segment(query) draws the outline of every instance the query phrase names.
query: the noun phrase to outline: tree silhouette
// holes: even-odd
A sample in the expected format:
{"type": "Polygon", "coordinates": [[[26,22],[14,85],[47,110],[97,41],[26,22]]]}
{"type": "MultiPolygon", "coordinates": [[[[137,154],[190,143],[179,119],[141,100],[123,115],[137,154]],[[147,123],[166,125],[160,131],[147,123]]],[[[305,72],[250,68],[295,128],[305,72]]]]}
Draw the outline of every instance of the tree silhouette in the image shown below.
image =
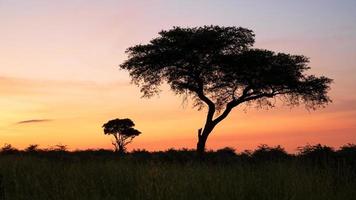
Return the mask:
{"type": "Polygon", "coordinates": [[[30,144],[29,146],[25,148],[25,151],[28,152],[33,152],[31,153],[36,152],[39,150],[39,145],[37,144],[30,144]]]}
{"type": "Polygon", "coordinates": [[[104,130],[104,134],[110,135],[114,135],[115,140],[112,144],[114,145],[116,151],[120,153],[125,153],[126,149],[126,145],[132,142],[133,138],[141,134],[141,132],[133,128],[135,125],[131,119],[126,118],[124,119],[114,119],[109,121],[103,125],[104,130]]]}
{"type": "Polygon", "coordinates": [[[144,97],[149,97],[160,92],[159,86],[163,83],[168,83],[172,91],[177,94],[192,98],[194,105],[200,109],[207,105],[207,113],[205,125],[198,130],[198,138],[197,149],[199,153],[203,153],[208,136],[220,121],[226,118],[233,108],[243,103],[254,104],[259,107],[268,106],[274,106],[275,96],[291,106],[298,105],[302,103],[308,108],[316,109],[325,105],[331,101],[327,94],[332,79],[322,76],[306,75],[305,72],[309,69],[308,64],[309,60],[305,56],[277,53],[267,50],[252,48],[255,34],[249,29],[238,27],[206,26],[202,27],[188,28],[174,27],[170,30],[159,32],[159,36],[153,39],[147,44],[140,44],[127,49],[128,59],[119,67],[128,71],[134,83],[140,87],[144,97]]]}

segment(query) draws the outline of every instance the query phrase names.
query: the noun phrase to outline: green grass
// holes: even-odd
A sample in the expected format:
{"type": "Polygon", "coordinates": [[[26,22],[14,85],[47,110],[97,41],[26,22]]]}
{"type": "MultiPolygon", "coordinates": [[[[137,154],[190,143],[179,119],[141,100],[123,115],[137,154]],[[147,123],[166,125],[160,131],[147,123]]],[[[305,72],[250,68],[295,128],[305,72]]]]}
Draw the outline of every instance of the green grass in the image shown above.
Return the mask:
{"type": "Polygon", "coordinates": [[[145,199],[159,200],[164,199],[180,199],[184,200],[193,199],[202,199],[207,200],[211,199],[272,200],[331,200],[335,199],[346,200],[356,199],[356,182],[354,174],[354,169],[350,169],[345,166],[317,166],[294,160],[282,161],[266,161],[258,163],[246,162],[236,162],[221,164],[217,163],[195,162],[180,163],[154,160],[142,161],[127,158],[119,159],[114,158],[106,159],[68,159],[46,158],[29,155],[0,155],[0,173],[2,180],[1,186],[3,193],[0,197],[7,200],[60,200],[83,199],[87,200],[145,199]]]}

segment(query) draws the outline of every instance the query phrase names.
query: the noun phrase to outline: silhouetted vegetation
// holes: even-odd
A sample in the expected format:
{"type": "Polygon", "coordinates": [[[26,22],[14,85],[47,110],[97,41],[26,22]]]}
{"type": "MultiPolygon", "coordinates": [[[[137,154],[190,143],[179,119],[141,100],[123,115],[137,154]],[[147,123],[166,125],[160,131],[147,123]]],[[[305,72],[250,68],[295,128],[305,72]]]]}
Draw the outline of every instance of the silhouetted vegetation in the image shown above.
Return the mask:
{"type": "Polygon", "coordinates": [[[0,154],[0,199],[13,200],[44,199],[48,200],[57,199],[84,199],[89,200],[104,199],[173,199],[237,199],[254,200],[275,199],[282,200],[292,199],[296,200],[315,199],[353,199],[356,194],[356,146],[352,144],[345,145],[336,150],[322,145],[307,145],[300,148],[296,154],[289,154],[280,146],[271,147],[266,145],[261,145],[254,151],[237,152],[232,148],[228,147],[214,151],[207,151],[203,160],[194,149],[187,149],[150,152],[140,149],[128,153],[119,157],[115,151],[102,149],[68,151],[66,145],[57,145],[43,150],[37,145],[31,145],[23,150],[19,150],[6,143],[1,149],[0,154]]]}
{"type": "Polygon", "coordinates": [[[25,151],[28,152],[37,152],[39,149],[39,145],[37,144],[30,144],[29,146],[25,148],[25,151]]]}
{"type": "Polygon", "coordinates": [[[12,154],[20,152],[10,144],[4,144],[2,148],[0,150],[1,153],[6,154],[12,154]]]}
{"type": "Polygon", "coordinates": [[[291,155],[290,155],[280,146],[279,145],[275,147],[270,147],[267,145],[264,144],[259,146],[258,147],[251,155],[254,159],[262,161],[279,161],[287,159],[291,157],[291,155]]]}
{"type": "MultiPolygon", "coordinates": [[[[215,162],[219,161],[226,162],[227,160],[235,162],[248,161],[258,162],[273,161],[299,160],[304,161],[312,161],[316,163],[321,162],[342,162],[355,165],[356,157],[356,144],[349,144],[342,146],[337,150],[335,150],[331,147],[319,144],[313,145],[306,145],[298,148],[296,154],[290,154],[286,152],[284,148],[279,145],[272,147],[265,144],[261,144],[253,151],[247,150],[237,153],[232,147],[227,147],[213,151],[212,150],[205,152],[207,153],[206,157],[202,160],[194,149],[169,149],[165,151],[155,151],[151,152],[144,149],[135,149],[130,152],[126,152],[125,159],[141,160],[153,160],[179,162],[185,163],[188,162],[215,162]]],[[[105,159],[105,157],[117,159],[116,149],[113,151],[109,149],[92,149],[68,151],[67,145],[58,144],[48,148],[40,148],[39,145],[35,144],[30,145],[23,150],[17,149],[10,144],[4,144],[0,149],[0,155],[41,155],[50,157],[57,154],[71,157],[86,158],[92,158],[105,159]]]]}
{"type": "Polygon", "coordinates": [[[342,161],[351,166],[354,168],[356,168],[356,145],[354,144],[348,144],[343,146],[337,151],[337,155],[339,159],[342,159],[342,161]]]}
{"type": "Polygon", "coordinates": [[[132,120],[125,118],[127,119],[114,119],[109,121],[103,125],[104,130],[104,134],[113,135],[115,139],[115,141],[111,143],[114,145],[116,151],[120,153],[120,154],[124,154],[126,150],[126,146],[130,143],[131,143],[133,139],[137,136],[141,134],[141,132],[132,127],[136,126],[135,125],[132,120]]]}
{"type": "Polygon", "coordinates": [[[198,129],[198,137],[197,150],[201,155],[205,152],[205,147],[208,136],[219,123],[226,118],[233,109],[241,104],[254,105],[258,107],[274,107],[276,97],[290,106],[305,104],[307,108],[313,109],[324,106],[331,101],[327,94],[332,80],[323,76],[306,75],[306,71],[310,69],[308,65],[309,61],[305,56],[277,53],[267,50],[253,48],[255,40],[253,31],[242,27],[202,26],[204,27],[186,28],[177,27],[159,32],[159,36],[153,39],[147,44],[140,44],[127,49],[128,59],[119,67],[128,71],[134,83],[140,87],[144,97],[150,97],[160,92],[159,88],[163,83],[167,83],[173,92],[179,95],[183,95],[185,99],[192,98],[194,105],[200,109],[206,106],[208,110],[204,127],[198,129]]]}

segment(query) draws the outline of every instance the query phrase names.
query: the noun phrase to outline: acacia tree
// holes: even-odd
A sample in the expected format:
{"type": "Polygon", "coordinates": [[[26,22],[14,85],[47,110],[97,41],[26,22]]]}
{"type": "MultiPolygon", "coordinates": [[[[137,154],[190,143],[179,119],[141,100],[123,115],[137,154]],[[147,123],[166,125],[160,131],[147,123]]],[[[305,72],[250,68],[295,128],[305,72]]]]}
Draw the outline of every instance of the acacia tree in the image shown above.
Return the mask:
{"type": "Polygon", "coordinates": [[[133,128],[135,125],[132,120],[131,120],[127,118],[123,119],[114,119],[109,121],[103,125],[104,130],[104,134],[110,135],[114,135],[115,140],[112,144],[114,145],[116,151],[122,154],[125,153],[126,149],[126,145],[127,145],[132,142],[133,138],[142,133],[134,128],[133,128]]]}
{"type": "Polygon", "coordinates": [[[198,130],[198,136],[197,151],[202,154],[205,150],[205,145],[208,137],[219,122],[226,118],[233,108],[244,103],[250,105],[254,104],[260,107],[267,106],[274,106],[274,99],[277,97],[290,106],[305,104],[307,108],[315,109],[324,106],[331,101],[327,94],[332,79],[322,76],[318,76],[304,74],[309,68],[308,64],[309,60],[305,56],[277,53],[267,50],[253,48],[255,34],[249,29],[237,27],[203,26],[205,27],[186,28],[174,27],[170,30],[159,32],[159,36],[153,39],[147,44],[140,44],[127,49],[128,59],[120,65],[120,68],[128,71],[134,83],[140,87],[144,97],[150,97],[160,92],[159,86],[164,83],[168,84],[175,93],[192,99],[195,105],[199,110],[206,106],[207,110],[205,125],[198,130]]]}

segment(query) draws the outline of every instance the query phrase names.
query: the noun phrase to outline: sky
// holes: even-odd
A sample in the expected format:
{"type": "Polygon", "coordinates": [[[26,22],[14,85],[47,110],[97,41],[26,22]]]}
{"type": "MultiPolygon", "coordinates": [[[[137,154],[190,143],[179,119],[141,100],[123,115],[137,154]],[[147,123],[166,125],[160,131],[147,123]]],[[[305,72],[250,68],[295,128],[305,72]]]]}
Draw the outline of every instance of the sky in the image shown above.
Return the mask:
{"type": "Polygon", "coordinates": [[[255,47],[293,54],[301,54],[310,58],[310,74],[323,75],[334,79],[330,93],[333,103],[323,109],[308,111],[304,107],[290,108],[282,105],[272,109],[255,109],[242,106],[235,109],[214,131],[208,139],[207,148],[216,149],[228,146],[235,148],[239,151],[256,148],[259,144],[281,145],[293,153],[298,146],[320,143],[336,147],[356,141],[356,1],[346,0],[304,0],[296,1],[276,0],[272,1],[186,0],[151,0],[147,1],[95,0],[0,0],[0,144],[9,143],[18,148],[24,148],[30,144],[38,144],[43,148],[59,144],[66,144],[71,149],[104,148],[112,148],[111,137],[103,134],[102,126],[106,121],[116,118],[131,118],[142,133],[128,148],[133,149],[162,150],[170,148],[194,148],[197,141],[197,130],[203,126],[206,110],[198,111],[192,107],[190,103],[184,104],[181,97],[177,96],[164,85],[161,95],[148,99],[142,99],[139,88],[131,84],[129,74],[118,67],[127,57],[125,49],[136,44],[145,44],[158,35],[158,31],[170,29],[174,26],[191,27],[207,25],[238,26],[252,29],[256,35],[255,47]]]}

